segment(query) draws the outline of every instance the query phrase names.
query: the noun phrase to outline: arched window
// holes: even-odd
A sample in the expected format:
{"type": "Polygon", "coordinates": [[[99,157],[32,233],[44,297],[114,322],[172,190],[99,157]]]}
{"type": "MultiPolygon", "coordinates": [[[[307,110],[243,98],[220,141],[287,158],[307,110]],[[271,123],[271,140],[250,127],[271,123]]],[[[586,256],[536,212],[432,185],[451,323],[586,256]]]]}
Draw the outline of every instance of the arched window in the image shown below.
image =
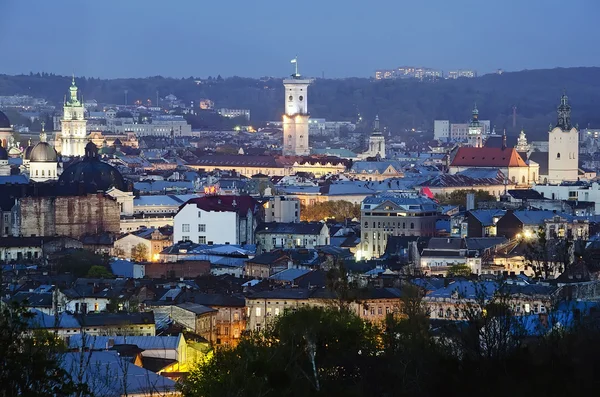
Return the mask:
{"type": "Polygon", "coordinates": [[[512,178],[512,182],[515,183],[516,181],[516,179],[514,175],[512,178]]]}
{"type": "Polygon", "coordinates": [[[522,176],[522,183],[525,184],[525,176],[522,176]]]}
{"type": "Polygon", "coordinates": [[[410,229],[414,229],[414,223],[411,223],[410,225],[410,229]]]}
{"type": "Polygon", "coordinates": [[[557,154],[556,158],[559,159],[560,159],[561,155],[560,157],[560,153],[557,153],[557,154]]]}
{"type": "Polygon", "coordinates": [[[45,176],[45,172],[43,169],[41,175],[44,176],[45,176]]]}

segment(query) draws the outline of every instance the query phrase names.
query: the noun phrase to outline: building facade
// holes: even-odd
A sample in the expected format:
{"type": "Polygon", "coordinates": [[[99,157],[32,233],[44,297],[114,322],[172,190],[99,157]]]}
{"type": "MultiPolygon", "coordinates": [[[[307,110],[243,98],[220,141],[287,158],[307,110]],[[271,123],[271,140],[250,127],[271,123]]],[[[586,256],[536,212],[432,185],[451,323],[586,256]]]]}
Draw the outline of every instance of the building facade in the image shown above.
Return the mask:
{"type": "Polygon", "coordinates": [[[548,177],[547,179],[549,183],[559,183],[565,181],[575,181],[578,179],[579,143],[579,134],[577,128],[571,124],[571,107],[568,103],[568,99],[566,95],[561,96],[561,102],[557,110],[557,124],[549,131],[548,146],[548,177]]]}
{"type": "Polygon", "coordinates": [[[380,257],[385,251],[389,236],[434,236],[436,231],[436,222],[438,218],[438,205],[432,200],[424,197],[395,195],[379,195],[365,198],[361,205],[361,243],[362,247],[359,257],[368,259],[380,257]]]}
{"type": "Polygon", "coordinates": [[[308,86],[312,82],[308,79],[302,79],[296,68],[296,73],[293,74],[290,79],[285,79],[283,82],[285,89],[285,112],[283,116],[283,149],[282,151],[284,155],[300,155],[302,156],[310,154],[309,139],[309,116],[307,104],[308,100],[307,95],[308,86]]]}
{"type": "Polygon", "coordinates": [[[306,248],[311,249],[320,246],[329,244],[329,228],[325,223],[317,222],[302,222],[300,223],[265,223],[256,231],[256,240],[262,252],[268,252],[277,249],[283,249],[306,248]]]}
{"type": "Polygon", "coordinates": [[[75,157],[84,155],[87,138],[86,126],[87,122],[85,118],[85,108],[82,101],[78,98],[78,89],[73,78],[70,90],[69,97],[65,102],[63,109],[63,117],[61,121],[60,144],[60,148],[56,148],[64,156],[75,157]]]}
{"type": "Polygon", "coordinates": [[[174,218],[173,242],[190,241],[200,244],[234,244],[239,245],[254,244],[254,233],[259,222],[263,217],[262,206],[253,198],[249,196],[207,196],[189,200],[180,209],[174,218]]]}

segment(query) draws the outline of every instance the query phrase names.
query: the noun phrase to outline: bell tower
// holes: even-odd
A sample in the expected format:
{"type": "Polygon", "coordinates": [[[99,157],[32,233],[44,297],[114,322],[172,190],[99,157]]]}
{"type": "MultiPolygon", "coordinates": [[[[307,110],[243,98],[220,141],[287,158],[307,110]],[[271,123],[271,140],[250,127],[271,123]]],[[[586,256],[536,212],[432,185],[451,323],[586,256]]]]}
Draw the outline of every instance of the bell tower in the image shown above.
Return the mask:
{"type": "Polygon", "coordinates": [[[480,148],[483,147],[483,130],[482,126],[479,121],[478,116],[478,110],[476,105],[475,105],[472,112],[472,116],[471,121],[468,128],[468,142],[469,146],[480,148]]]}
{"type": "Polygon", "coordinates": [[[69,97],[65,99],[63,111],[63,118],[61,121],[61,141],[60,148],[62,156],[83,156],[85,151],[86,138],[87,134],[86,128],[87,120],[85,120],[83,100],[79,98],[78,92],[78,88],[75,83],[75,79],[73,75],[72,83],[69,89],[69,97]]]}
{"type": "Polygon", "coordinates": [[[283,155],[291,155],[302,156],[310,154],[309,141],[309,120],[310,116],[308,112],[307,101],[308,87],[311,82],[309,79],[303,79],[298,72],[298,63],[296,57],[291,62],[294,66],[295,70],[291,77],[283,81],[285,94],[285,112],[283,116],[283,155]]]}
{"type": "Polygon", "coordinates": [[[548,145],[548,182],[553,183],[559,183],[563,181],[577,181],[579,174],[578,168],[579,164],[578,158],[579,152],[579,136],[578,129],[571,124],[571,107],[568,103],[568,97],[563,93],[560,104],[557,109],[557,124],[549,130],[548,145]]]}
{"type": "Polygon", "coordinates": [[[385,142],[385,138],[380,130],[379,116],[377,115],[375,119],[372,133],[369,139],[369,148],[368,152],[371,157],[376,157],[378,154],[381,159],[386,158],[385,142]]]}

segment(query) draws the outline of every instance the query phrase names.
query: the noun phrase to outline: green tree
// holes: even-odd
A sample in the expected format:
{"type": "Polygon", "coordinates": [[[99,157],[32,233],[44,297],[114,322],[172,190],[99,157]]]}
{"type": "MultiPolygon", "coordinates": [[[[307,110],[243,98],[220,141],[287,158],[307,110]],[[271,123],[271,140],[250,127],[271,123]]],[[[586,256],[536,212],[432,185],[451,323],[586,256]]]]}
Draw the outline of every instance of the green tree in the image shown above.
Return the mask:
{"type": "Polygon", "coordinates": [[[303,221],[318,221],[330,219],[333,219],[337,221],[343,221],[349,218],[352,219],[356,218],[360,220],[360,204],[354,204],[350,202],[342,200],[333,201],[319,202],[308,206],[302,205],[300,214],[303,221]]]}
{"type": "Polygon", "coordinates": [[[108,263],[108,258],[90,251],[81,249],[74,250],[71,250],[57,258],[54,264],[59,273],[70,273],[78,277],[85,277],[89,272],[92,267],[97,266],[106,267],[108,263]]]}
{"type": "Polygon", "coordinates": [[[482,201],[496,201],[496,197],[486,191],[482,190],[455,190],[448,194],[436,194],[435,198],[440,204],[445,205],[453,205],[466,206],[466,198],[468,193],[475,193],[475,203],[482,201]]]}
{"type": "Polygon", "coordinates": [[[465,264],[458,264],[456,265],[452,265],[448,270],[448,277],[461,277],[459,276],[467,277],[471,275],[471,271],[470,267],[465,264]]]}
{"type": "Polygon", "coordinates": [[[28,332],[28,321],[35,321],[34,315],[18,304],[13,303],[0,305],[0,369],[0,396],[4,397],[15,396],[46,396],[50,397],[61,396],[69,396],[74,394],[87,395],[85,386],[75,384],[70,375],[61,365],[60,357],[64,350],[64,345],[53,334],[43,331],[28,332]]]}
{"type": "Polygon", "coordinates": [[[246,338],[235,349],[221,349],[216,351],[213,359],[201,364],[193,370],[182,385],[183,395],[208,397],[215,396],[357,396],[365,395],[366,391],[360,387],[360,377],[366,373],[377,348],[376,329],[347,310],[310,307],[299,309],[295,312],[289,312],[277,318],[272,326],[262,333],[246,338]]]}
{"type": "Polygon", "coordinates": [[[92,278],[111,278],[115,275],[104,266],[94,265],[95,266],[91,266],[86,276],[92,278]]]}
{"type": "Polygon", "coordinates": [[[148,250],[146,246],[141,243],[131,248],[131,259],[137,262],[143,262],[148,260],[148,250]]]}

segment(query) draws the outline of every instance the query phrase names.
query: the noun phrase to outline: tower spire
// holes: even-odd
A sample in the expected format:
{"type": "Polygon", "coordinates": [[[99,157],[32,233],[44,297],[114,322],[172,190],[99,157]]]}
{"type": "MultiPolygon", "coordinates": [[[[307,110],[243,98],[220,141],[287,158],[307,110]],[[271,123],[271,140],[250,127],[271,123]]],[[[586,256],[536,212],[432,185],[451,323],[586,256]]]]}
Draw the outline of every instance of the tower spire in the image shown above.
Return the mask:
{"type": "Polygon", "coordinates": [[[46,142],[47,140],[47,135],[45,131],[45,122],[42,121],[41,124],[40,141],[41,142],[46,142]]]}
{"type": "Polygon", "coordinates": [[[296,55],[291,61],[292,64],[294,64],[294,72],[292,76],[294,78],[299,78],[300,76],[299,72],[298,71],[298,56],[296,55]]]}
{"type": "Polygon", "coordinates": [[[502,145],[502,149],[506,149],[507,147],[507,142],[506,129],[503,130],[502,145]]]}

